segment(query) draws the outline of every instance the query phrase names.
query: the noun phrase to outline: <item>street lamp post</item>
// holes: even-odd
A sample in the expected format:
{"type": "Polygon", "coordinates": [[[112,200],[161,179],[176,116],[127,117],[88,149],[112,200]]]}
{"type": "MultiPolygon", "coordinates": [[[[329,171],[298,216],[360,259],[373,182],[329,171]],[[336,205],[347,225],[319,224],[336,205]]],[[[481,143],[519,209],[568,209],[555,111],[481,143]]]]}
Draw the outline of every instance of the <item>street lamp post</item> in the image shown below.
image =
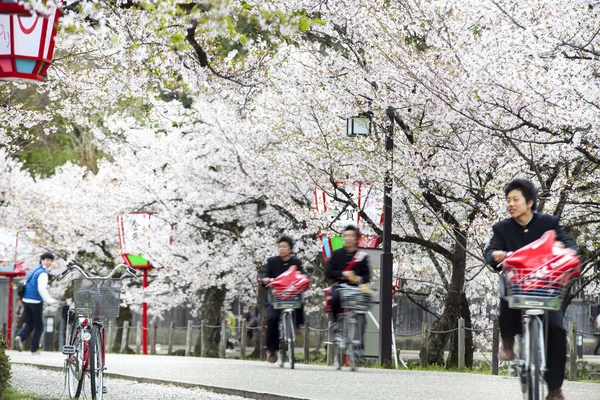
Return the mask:
{"type": "Polygon", "coordinates": [[[384,189],[383,226],[383,252],[380,260],[380,297],[379,320],[379,360],[382,365],[390,365],[392,360],[391,354],[392,344],[392,291],[393,269],[393,258],[391,250],[392,218],[392,200],[391,195],[392,181],[391,177],[393,165],[393,143],[394,121],[394,108],[388,107],[385,112],[389,119],[389,126],[385,144],[387,169],[385,175],[384,189]]]}

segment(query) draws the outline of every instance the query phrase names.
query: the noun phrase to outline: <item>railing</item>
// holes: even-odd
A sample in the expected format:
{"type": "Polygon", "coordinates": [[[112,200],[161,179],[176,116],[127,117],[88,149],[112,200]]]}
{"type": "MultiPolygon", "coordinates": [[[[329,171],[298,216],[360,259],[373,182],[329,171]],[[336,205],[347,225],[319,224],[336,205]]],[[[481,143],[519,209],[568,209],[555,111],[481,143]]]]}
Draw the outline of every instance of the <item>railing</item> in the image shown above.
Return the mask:
{"type": "MultiPolygon", "coordinates": [[[[428,367],[429,350],[428,346],[431,335],[440,334],[458,334],[458,368],[460,372],[466,368],[465,362],[466,348],[465,344],[466,332],[471,331],[474,335],[492,331],[492,346],[486,352],[491,351],[491,360],[487,360],[493,375],[498,375],[499,371],[498,351],[499,347],[499,327],[497,319],[493,321],[492,327],[481,329],[466,327],[463,318],[458,318],[456,328],[440,331],[432,330],[427,322],[423,322],[421,331],[410,333],[395,333],[393,337],[398,338],[420,337],[420,366],[424,368],[428,367]]],[[[176,326],[172,321],[168,330],[166,355],[178,354],[188,356],[197,355],[192,351],[199,334],[202,345],[200,357],[207,357],[204,335],[208,334],[206,329],[220,329],[219,358],[227,358],[228,331],[229,327],[225,318],[220,325],[209,325],[205,320],[201,320],[199,325],[194,325],[190,319],[186,326],[176,326]],[[184,340],[177,340],[182,338],[178,332],[185,333],[184,340]],[[179,347],[178,351],[174,351],[175,346],[179,347]],[[186,342],[181,350],[183,341],[186,342]]],[[[330,324],[321,328],[309,326],[309,318],[306,318],[302,333],[302,348],[304,352],[304,363],[310,363],[311,335],[320,335],[312,341],[317,343],[316,352],[320,354],[320,346],[328,342],[323,355],[330,366],[333,362],[333,351],[330,324]],[[322,337],[327,333],[326,340],[322,337]]],[[[135,332],[135,353],[141,354],[142,328],[141,321],[137,321],[135,327],[130,326],[129,321],[125,321],[122,326],[115,326],[113,321],[109,321],[106,327],[106,347],[108,352],[114,348],[118,330],[122,330],[121,339],[118,349],[120,353],[130,352],[130,332],[135,332]]],[[[567,339],[569,352],[567,364],[569,380],[577,380],[577,348],[578,338],[585,336],[597,337],[600,332],[585,332],[576,330],[576,322],[569,322],[567,339]]],[[[245,319],[241,319],[232,329],[239,329],[239,358],[243,360],[247,357],[248,337],[248,331],[257,331],[256,338],[262,345],[267,326],[249,327],[245,319]]],[[[146,328],[149,332],[149,348],[150,354],[157,354],[158,324],[153,322],[150,327],[146,328]]],[[[260,359],[265,360],[265,347],[260,345],[260,359]]],[[[13,338],[17,332],[17,323],[14,321],[12,328],[13,338]]],[[[401,360],[402,364],[406,367],[405,363],[401,360]]]]}

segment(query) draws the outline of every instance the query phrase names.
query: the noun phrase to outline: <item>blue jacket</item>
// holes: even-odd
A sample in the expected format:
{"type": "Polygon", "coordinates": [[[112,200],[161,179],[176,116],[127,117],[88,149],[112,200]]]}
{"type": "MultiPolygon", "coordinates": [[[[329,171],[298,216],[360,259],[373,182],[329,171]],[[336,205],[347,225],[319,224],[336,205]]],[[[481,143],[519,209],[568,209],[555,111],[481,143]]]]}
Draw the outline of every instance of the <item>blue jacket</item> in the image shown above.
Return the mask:
{"type": "Polygon", "coordinates": [[[25,293],[23,298],[32,300],[43,301],[38,289],[38,280],[39,276],[43,273],[47,273],[47,271],[43,265],[39,263],[38,267],[31,269],[27,274],[26,278],[26,282],[25,293]]]}

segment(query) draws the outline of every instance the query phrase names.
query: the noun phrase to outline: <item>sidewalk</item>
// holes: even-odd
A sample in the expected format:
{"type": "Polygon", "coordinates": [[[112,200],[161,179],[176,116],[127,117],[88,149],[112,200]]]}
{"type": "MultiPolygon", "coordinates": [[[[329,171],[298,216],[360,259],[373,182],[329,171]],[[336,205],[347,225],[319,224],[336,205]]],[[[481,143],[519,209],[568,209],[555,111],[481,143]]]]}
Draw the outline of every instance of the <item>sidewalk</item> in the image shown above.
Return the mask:
{"type": "MultiPolygon", "coordinates": [[[[356,372],[335,370],[331,367],[298,364],[294,370],[263,362],[168,356],[150,356],[107,354],[107,375],[131,378],[140,381],[184,384],[212,389],[219,393],[234,394],[244,397],[262,399],[305,399],[328,400],[339,398],[351,400],[364,400],[372,398],[386,399],[399,398],[406,400],[499,400],[522,399],[516,378],[462,373],[375,369],[362,369],[356,372]]],[[[27,352],[8,351],[11,362],[16,363],[61,368],[65,357],[59,353],[45,352],[38,356],[33,356],[27,352]]],[[[564,390],[567,399],[596,400],[600,399],[600,384],[565,382],[564,390]]]]}

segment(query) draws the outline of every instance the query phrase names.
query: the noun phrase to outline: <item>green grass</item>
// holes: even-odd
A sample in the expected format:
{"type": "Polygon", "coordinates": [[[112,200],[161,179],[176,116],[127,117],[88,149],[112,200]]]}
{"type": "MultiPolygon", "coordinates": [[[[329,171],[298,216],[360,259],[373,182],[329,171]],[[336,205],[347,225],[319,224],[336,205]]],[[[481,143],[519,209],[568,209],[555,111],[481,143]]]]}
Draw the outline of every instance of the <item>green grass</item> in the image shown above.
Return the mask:
{"type": "Polygon", "coordinates": [[[20,392],[13,388],[10,387],[5,391],[4,395],[3,400],[43,400],[43,398],[39,397],[34,394],[30,393],[24,393],[20,392]]]}

